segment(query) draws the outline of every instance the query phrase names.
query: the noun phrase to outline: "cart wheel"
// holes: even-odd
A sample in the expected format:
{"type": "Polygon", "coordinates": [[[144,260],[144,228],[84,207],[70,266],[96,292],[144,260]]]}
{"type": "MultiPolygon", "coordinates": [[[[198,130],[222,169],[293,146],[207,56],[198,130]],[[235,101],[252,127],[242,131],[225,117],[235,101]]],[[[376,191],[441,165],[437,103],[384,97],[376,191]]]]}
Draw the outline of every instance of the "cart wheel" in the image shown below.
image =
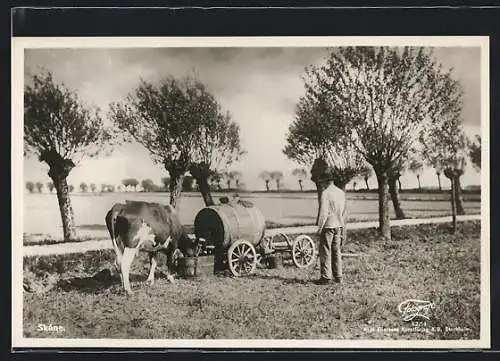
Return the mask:
{"type": "Polygon", "coordinates": [[[257,256],[256,251],[253,245],[247,241],[242,240],[238,240],[231,245],[228,251],[228,262],[229,268],[232,274],[236,277],[248,275],[254,272],[257,264],[257,256]]]}
{"type": "Polygon", "coordinates": [[[294,265],[299,268],[306,268],[312,265],[315,260],[316,254],[316,247],[314,242],[309,236],[305,235],[300,235],[294,239],[292,247],[292,257],[294,265]]]}

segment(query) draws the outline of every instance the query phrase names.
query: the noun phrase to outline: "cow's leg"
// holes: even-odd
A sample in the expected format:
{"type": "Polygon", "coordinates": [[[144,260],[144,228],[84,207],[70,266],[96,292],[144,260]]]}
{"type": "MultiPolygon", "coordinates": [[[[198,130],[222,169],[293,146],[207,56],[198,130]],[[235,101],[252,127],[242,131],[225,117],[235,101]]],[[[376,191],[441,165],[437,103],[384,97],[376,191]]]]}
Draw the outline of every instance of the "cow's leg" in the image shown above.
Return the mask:
{"type": "Polygon", "coordinates": [[[167,267],[167,279],[170,283],[175,284],[175,280],[172,274],[171,275],[169,271],[167,267]]]}
{"type": "Polygon", "coordinates": [[[115,238],[112,238],[112,242],[114,251],[116,256],[115,259],[115,266],[117,271],[120,275],[121,277],[121,263],[123,255],[123,253],[120,249],[115,238]]]}
{"type": "Polygon", "coordinates": [[[123,253],[123,255],[121,261],[121,270],[123,286],[125,290],[128,294],[132,294],[133,292],[131,289],[129,277],[130,271],[130,267],[137,251],[137,248],[133,248],[125,247],[123,253]]]}
{"type": "Polygon", "coordinates": [[[157,265],[156,254],[152,252],[149,256],[150,260],[150,270],[149,275],[147,279],[147,282],[151,285],[153,285],[155,281],[155,270],[157,265]]]}
{"type": "MultiPolygon", "coordinates": [[[[113,211],[115,207],[113,205],[113,208],[109,211],[108,212],[105,218],[105,222],[112,242],[113,249],[115,253],[115,261],[114,259],[115,271],[117,268],[117,272],[120,273],[120,269],[118,265],[119,250],[118,249],[116,240],[115,227],[115,222],[116,220],[114,216],[113,211]]],[[[113,270],[110,271],[113,273],[113,270]]]]}
{"type": "Polygon", "coordinates": [[[173,264],[174,258],[177,248],[170,243],[167,248],[167,268],[166,266],[167,271],[166,273],[167,279],[170,283],[174,284],[175,282],[173,275],[170,273],[173,267],[173,264]]]}

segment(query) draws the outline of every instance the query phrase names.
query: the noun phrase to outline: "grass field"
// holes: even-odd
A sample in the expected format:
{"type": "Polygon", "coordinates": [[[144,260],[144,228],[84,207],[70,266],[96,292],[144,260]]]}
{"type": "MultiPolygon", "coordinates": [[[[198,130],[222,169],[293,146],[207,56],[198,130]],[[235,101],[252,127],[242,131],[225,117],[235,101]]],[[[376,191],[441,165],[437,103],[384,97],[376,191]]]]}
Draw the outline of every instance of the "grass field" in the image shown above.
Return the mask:
{"type": "MultiPolygon", "coordinates": [[[[283,225],[314,224],[317,211],[317,196],[313,193],[258,193],[254,194],[242,194],[241,197],[252,201],[263,213],[268,225],[278,224],[283,225]]],[[[82,237],[105,231],[104,218],[106,213],[114,203],[126,200],[141,200],[168,204],[170,196],[166,193],[108,193],[101,195],[71,195],[78,235],[82,237]]],[[[62,238],[61,218],[58,207],[57,198],[54,194],[35,194],[25,194],[24,201],[24,231],[25,235],[48,236],[45,238],[62,238]]],[[[401,195],[402,205],[408,217],[437,217],[451,214],[450,208],[449,194],[405,193],[401,195]]],[[[365,221],[378,219],[378,195],[374,193],[348,193],[348,199],[349,221],[365,221]]],[[[192,224],[197,212],[205,206],[199,194],[189,193],[184,195],[179,206],[179,212],[181,220],[186,226],[192,224]]],[[[480,213],[480,194],[468,194],[463,196],[465,209],[468,214],[480,213]]],[[[391,215],[394,215],[391,204],[391,215]]],[[[214,197],[223,196],[218,194],[214,197]]]]}
{"type": "Polygon", "coordinates": [[[350,231],[344,251],[359,253],[361,257],[344,259],[345,284],[319,287],[311,282],[319,276],[318,269],[300,270],[286,264],[279,269],[258,269],[255,275],[243,278],[213,276],[194,279],[179,279],[174,286],[160,276],[155,286],[146,286],[147,268],[144,254],[135,260],[132,270],[132,288],[136,291],[132,297],[125,296],[116,277],[111,277],[112,251],[99,251],[76,255],[33,257],[24,259],[24,282],[30,292],[24,291],[23,326],[25,337],[100,338],[169,338],[200,339],[204,338],[301,339],[478,339],[480,327],[480,221],[459,223],[459,232],[456,236],[450,235],[450,224],[440,224],[393,228],[393,240],[378,242],[375,229],[350,231]],[[398,304],[412,298],[431,301],[434,305],[430,319],[423,325],[403,321],[398,311],[398,304]],[[38,324],[60,325],[65,329],[58,332],[38,332],[38,324]]]}

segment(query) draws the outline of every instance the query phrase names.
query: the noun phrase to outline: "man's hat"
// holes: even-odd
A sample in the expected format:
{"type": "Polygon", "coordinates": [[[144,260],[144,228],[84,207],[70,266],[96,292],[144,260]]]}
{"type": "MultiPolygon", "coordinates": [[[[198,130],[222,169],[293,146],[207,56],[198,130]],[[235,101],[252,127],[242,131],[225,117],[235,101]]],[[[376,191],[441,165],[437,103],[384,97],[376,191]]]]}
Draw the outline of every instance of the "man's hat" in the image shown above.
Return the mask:
{"type": "Polygon", "coordinates": [[[334,179],[331,169],[327,169],[327,170],[318,176],[317,181],[318,182],[333,181],[334,179]]]}

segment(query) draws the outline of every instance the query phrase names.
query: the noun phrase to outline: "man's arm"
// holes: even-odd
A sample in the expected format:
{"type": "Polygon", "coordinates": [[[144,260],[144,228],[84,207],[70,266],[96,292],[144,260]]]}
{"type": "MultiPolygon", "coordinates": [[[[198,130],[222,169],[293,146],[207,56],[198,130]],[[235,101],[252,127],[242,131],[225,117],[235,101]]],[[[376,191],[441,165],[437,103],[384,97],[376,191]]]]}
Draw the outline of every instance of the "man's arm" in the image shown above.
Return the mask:
{"type": "Polygon", "coordinates": [[[321,195],[320,200],[320,207],[318,221],[318,228],[317,233],[320,234],[327,220],[327,219],[329,212],[329,199],[327,195],[327,192],[324,190],[321,195]]]}
{"type": "Polygon", "coordinates": [[[345,229],[345,227],[347,223],[347,196],[345,192],[344,195],[344,205],[342,215],[343,226],[345,229]]]}
{"type": "Polygon", "coordinates": [[[341,242],[341,246],[343,245],[347,238],[347,219],[348,215],[347,210],[347,194],[344,194],[344,206],[342,214],[342,220],[343,224],[341,242]]]}

